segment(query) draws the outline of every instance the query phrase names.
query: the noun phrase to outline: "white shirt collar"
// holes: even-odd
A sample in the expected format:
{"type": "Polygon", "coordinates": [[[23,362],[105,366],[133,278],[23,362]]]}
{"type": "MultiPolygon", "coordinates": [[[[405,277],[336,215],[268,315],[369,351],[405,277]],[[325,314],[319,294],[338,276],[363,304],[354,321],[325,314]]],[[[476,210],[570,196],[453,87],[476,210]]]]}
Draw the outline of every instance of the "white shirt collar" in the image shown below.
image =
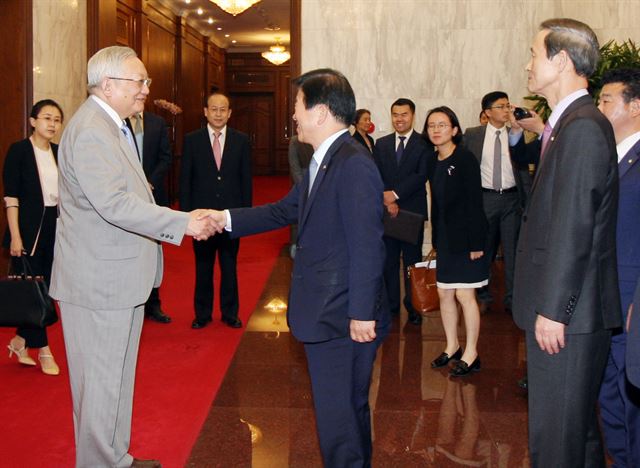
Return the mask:
{"type": "Polygon", "coordinates": [[[640,139],[640,131],[630,135],[617,145],[616,150],[617,148],[618,162],[620,162],[631,149],[640,139]]]}
{"type": "Polygon", "coordinates": [[[580,89],[566,96],[561,100],[558,103],[552,112],[548,120],[551,127],[554,128],[556,124],[564,112],[574,101],[583,96],[588,95],[587,89],[580,89]]]}
{"type": "Polygon", "coordinates": [[[332,144],[344,133],[348,131],[348,128],[345,128],[333,134],[326,139],[322,142],[314,153],[313,158],[316,162],[319,168],[326,154],[326,153],[332,144]]]}
{"type": "Polygon", "coordinates": [[[396,142],[398,142],[400,136],[406,137],[405,142],[405,146],[414,131],[413,129],[410,129],[406,134],[402,135],[400,135],[396,130],[395,134],[396,138],[396,142]]]}
{"type": "MultiPolygon", "coordinates": [[[[207,124],[207,128],[210,136],[213,141],[214,136],[214,132],[218,131],[213,129],[210,124],[207,124]]],[[[223,139],[226,137],[227,125],[225,125],[220,131],[219,129],[220,134],[219,138],[223,139]]]]}
{"type": "Polygon", "coordinates": [[[498,131],[502,134],[503,131],[507,132],[509,130],[508,129],[506,125],[501,128],[500,129],[495,127],[489,122],[486,125],[486,132],[490,133],[491,135],[495,135],[495,132],[498,131]]]}
{"type": "Polygon", "coordinates": [[[102,99],[95,95],[89,96],[109,115],[116,124],[118,128],[121,128],[124,122],[120,117],[117,112],[102,99]]]}

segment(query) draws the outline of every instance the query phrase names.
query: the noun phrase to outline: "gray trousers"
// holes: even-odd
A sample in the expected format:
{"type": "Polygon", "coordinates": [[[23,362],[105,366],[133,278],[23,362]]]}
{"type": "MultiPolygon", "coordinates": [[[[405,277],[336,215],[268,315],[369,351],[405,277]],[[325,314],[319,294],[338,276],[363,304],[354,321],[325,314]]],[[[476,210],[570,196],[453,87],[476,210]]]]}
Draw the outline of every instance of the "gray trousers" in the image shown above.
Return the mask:
{"type": "Polygon", "coordinates": [[[515,253],[521,218],[521,209],[519,203],[519,197],[517,192],[500,194],[488,192],[483,192],[483,205],[488,224],[487,245],[485,255],[491,263],[495,255],[495,251],[499,240],[502,245],[504,260],[505,294],[503,301],[506,307],[511,307],[515,264],[515,253]]]}
{"type": "Polygon", "coordinates": [[[144,315],[144,306],[121,310],[93,310],[60,301],[60,306],[72,394],[77,468],[99,467],[130,467],[134,458],[128,453],[130,441],[134,383],[138,349],[144,315]]]}

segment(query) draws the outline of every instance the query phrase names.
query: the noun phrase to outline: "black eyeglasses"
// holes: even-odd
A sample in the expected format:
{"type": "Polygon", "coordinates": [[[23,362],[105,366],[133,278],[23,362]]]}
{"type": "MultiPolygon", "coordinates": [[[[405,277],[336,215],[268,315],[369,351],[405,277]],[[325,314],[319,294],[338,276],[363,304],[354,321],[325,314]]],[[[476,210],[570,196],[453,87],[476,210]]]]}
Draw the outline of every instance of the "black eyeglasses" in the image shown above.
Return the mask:
{"type": "Polygon", "coordinates": [[[125,81],[129,81],[138,83],[141,87],[145,86],[150,87],[152,80],[151,78],[141,79],[119,78],[121,77],[108,77],[106,78],[117,80],[125,81]]]}

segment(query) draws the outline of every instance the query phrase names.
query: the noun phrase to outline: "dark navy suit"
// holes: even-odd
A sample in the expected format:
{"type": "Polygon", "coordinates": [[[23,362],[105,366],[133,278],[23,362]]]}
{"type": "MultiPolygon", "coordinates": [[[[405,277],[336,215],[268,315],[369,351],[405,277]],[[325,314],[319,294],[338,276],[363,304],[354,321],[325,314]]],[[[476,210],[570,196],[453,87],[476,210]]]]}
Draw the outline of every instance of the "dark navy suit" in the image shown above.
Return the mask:
{"type": "Polygon", "coordinates": [[[640,387],[640,313],[637,311],[640,311],[640,277],[638,281],[633,299],[634,308],[636,309],[631,318],[628,333],[626,353],[626,371],[628,379],[635,387],[640,387]]]}
{"type": "MultiPolygon", "coordinates": [[[[405,143],[405,149],[398,164],[396,157],[396,132],[377,139],[373,154],[384,184],[384,191],[394,191],[399,198],[397,202],[400,209],[419,214],[427,219],[426,183],[427,179],[427,158],[434,151],[419,133],[413,131],[410,137],[405,143]]],[[[404,305],[411,314],[417,313],[412,307],[410,299],[411,295],[410,282],[405,268],[422,260],[423,231],[421,229],[417,243],[412,244],[385,236],[384,240],[386,249],[385,280],[391,310],[395,315],[400,309],[400,282],[399,278],[400,258],[402,254],[405,271],[403,275],[405,284],[405,292],[404,305]]]]}
{"type": "Polygon", "coordinates": [[[294,336],[304,343],[312,385],[319,438],[325,467],[370,466],[371,456],[370,416],[368,401],[369,382],[377,348],[386,334],[389,324],[389,314],[383,283],[384,250],[382,216],[382,181],[374,163],[366,149],[345,132],[330,146],[320,166],[311,191],[308,196],[309,173],[281,200],[275,203],[253,208],[231,209],[231,236],[236,237],[270,230],[295,223],[299,226],[296,255],[293,267],[288,308],[288,323],[294,336]],[[369,343],[358,343],[350,339],[349,330],[350,320],[377,321],[377,339],[369,343]]]}
{"type": "MultiPolygon", "coordinates": [[[[628,382],[625,367],[625,354],[635,352],[635,359],[640,359],[637,353],[638,337],[629,335],[622,328],[613,334],[610,351],[599,398],[601,419],[608,451],[616,467],[630,466],[640,466],[640,390],[628,382]]],[[[625,318],[640,276],[640,140],[628,152],[618,164],[619,176],[619,196],[617,230],[617,252],[618,280],[623,317],[625,318]]]]}

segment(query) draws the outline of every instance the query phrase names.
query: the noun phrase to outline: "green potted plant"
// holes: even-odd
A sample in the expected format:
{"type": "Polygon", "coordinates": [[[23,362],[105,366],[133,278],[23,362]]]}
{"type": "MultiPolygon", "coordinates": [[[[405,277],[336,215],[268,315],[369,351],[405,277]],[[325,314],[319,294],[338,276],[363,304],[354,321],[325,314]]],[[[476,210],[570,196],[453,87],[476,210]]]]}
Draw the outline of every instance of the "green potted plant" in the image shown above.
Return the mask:
{"type": "MultiPolygon", "coordinates": [[[[625,67],[635,67],[640,68],[640,50],[632,40],[629,39],[620,44],[612,40],[609,41],[600,48],[601,59],[595,71],[589,80],[589,92],[597,104],[602,84],[602,77],[607,70],[625,67]]],[[[546,121],[551,113],[551,110],[548,105],[546,99],[538,95],[529,95],[524,98],[533,103],[530,107],[534,110],[546,121]]]]}

